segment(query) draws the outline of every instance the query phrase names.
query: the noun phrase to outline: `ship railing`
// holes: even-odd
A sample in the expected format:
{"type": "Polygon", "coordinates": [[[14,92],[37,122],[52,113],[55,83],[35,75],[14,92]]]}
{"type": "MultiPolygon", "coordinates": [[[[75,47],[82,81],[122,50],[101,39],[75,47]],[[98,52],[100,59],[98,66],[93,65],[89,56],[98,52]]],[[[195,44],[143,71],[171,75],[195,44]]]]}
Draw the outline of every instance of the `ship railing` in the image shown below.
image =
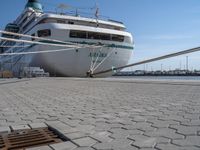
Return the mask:
{"type": "Polygon", "coordinates": [[[78,11],[78,14],[76,11],[62,12],[49,11],[45,11],[44,13],[60,15],[64,15],[69,16],[78,17],[78,16],[87,18],[92,19],[97,19],[107,21],[116,23],[123,24],[122,22],[111,19],[110,18],[110,17],[102,15],[100,15],[97,17],[96,18],[95,14],[86,12],[78,11]]]}

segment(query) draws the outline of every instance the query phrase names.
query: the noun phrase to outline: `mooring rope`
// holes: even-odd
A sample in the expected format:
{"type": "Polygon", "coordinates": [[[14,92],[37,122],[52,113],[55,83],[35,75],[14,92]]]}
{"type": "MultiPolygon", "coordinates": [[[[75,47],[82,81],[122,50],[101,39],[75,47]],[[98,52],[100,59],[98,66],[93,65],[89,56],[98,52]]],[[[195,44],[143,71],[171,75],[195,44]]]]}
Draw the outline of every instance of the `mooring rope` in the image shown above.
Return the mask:
{"type": "Polygon", "coordinates": [[[6,46],[0,46],[0,48],[18,48],[29,47],[30,45],[19,46],[15,46],[11,45],[10,46],[8,45],[6,46]]]}
{"type": "Polygon", "coordinates": [[[93,67],[93,72],[101,66],[111,55],[116,48],[113,48],[112,51],[110,51],[104,59],[94,68],[93,67]]]}
{"type": "Polygon", "coordinates": [[[23,37],[26,37],[34,39],[43,40],[51,42],[54,42],[66,44],[79,45],[77,43],[69,42],[62,41],[53,39],[39,37],[30,35],[16,33],[4,31],[2,30],[0,30],[0,33],[12,35],[23,37]]]}
{"type": "Polygon", "coordinates": [[[101,47],[98,53],[98,56],[97,56],[95,61],[91,69],[92,73],[93,72],[93,68],[94,69],[96,64],[98,60],[100,55],[103,48],[104,47],[101,47]]]}
{"type": "MultiPolygon", "coordinates": [[[[127,65],[122,66],[114,68],[115,70],[119,70],[130,67],[139,65],[148,63],[156,61],[165,59],[174,57],[186,54],[195,52],[200,51],[200,47],[196,47],[196,48],[189,49],[173,53],[157,57],[153,58],[138,62],[127,65]]],[[[112,72],[113,71],[113,67],[112,69],[109,69],[98,72],[91,74],[92,76],[106,73],[108,72],[112,72]]]]}
{"type": "Polygon", "coordinates": [[[94,49],[93,47],[92,52],[90,52],[91,56],[90,68],[89,73],[92,69],[92,68],[94,61],[93,63],[94,59],[94,49]]]}
{"type": "Polygon", "coordinates": [[[67,43],[69,46],[67,47],[73,47],[74,45],[78,46],[82,46],[89,45],[92,47],[93,45],[95,48],[96,44],[82,44],[74,42],[67,42],[59,40],[52,39],[39,37],[35,36],[34,36],[23,34],[16,33],[4,31],[2,30],[0,30],[0,34],[1,33],[12,35],[24,37],[29,37],[27,38],[42,40],[52,42],[59,43],[63,43],[61,44],[54,44],[42,42],[37,41],[33,41],[25,40],[21,41],[18,39],[10,38],[0,37],[0,39],[5,40],[17,42],[31,43],[35,44],[46,45],[44,44],[48,45],[47,44],[51,46],[57,46],[66,47],[67,43]],[[64,43],[65,45],[65,46],[63,45],[64,43]],[[9,39],[14,39],[12,40],[9,39]]]}
{"type": "Polygon", "coordinates": [[[78,48],[78,46],[70,45],[56,44],[46,43],[42,42],[30,41],[26,40],[22,40],[10,38],[0,37],[0,39],[9,41],[18,42],[27,43],[32,44],[45,45],[50,46],[65,47],[70,48],[68,47],[73,47],[78,48]]]}
{"type": "MultiPolygon", "coordinates": [[[[0,56],[4,56],[19,55],[23,55],[32,54],[47,53],[59,52],[72,50],[76,49],[91,48],[91,46],[87,45],[89,46],[81,47],[69,47],[66,49],[62,49],[48,50],[39,51],[27,52],[15,52],[17,53],[12,52],[8,53],[4,53],[0,54],[0,56]]],[[[92,48],[94,49],[102,48],[105,46],[96,46],[94,47],[92,48]]],[[[22,51],[22,50],[27,48],[28,47],[24,47],[20,50],[17,51],[22,51]]]]}
{"type": "Polygon", "coordinates": [[[76,49],[81,49],[81,47],[79,48],[72,48],[64,49],[50,50],[39,51],[29,52],[24,52],[10,53],[4,53],[0,54],[0,56],[4,56],[19,55],[24,55],[31,54],[46,53],[52,53],[57,52],[68,51],[76,49]]]}

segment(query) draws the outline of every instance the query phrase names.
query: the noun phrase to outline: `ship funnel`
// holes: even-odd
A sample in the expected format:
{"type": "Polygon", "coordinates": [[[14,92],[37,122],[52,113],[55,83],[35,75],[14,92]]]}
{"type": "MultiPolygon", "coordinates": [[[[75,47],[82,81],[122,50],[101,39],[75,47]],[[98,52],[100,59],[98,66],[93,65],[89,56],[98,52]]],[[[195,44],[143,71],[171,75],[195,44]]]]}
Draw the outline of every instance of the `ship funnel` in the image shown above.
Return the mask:
{"type": "Polygon", "coordinates": [[[31,8],[37,11],[43,12],[43,8],[40,2],[38,1],[40,0],[28,0],[27,4],[26,4],[25,8],[31,8]]]}

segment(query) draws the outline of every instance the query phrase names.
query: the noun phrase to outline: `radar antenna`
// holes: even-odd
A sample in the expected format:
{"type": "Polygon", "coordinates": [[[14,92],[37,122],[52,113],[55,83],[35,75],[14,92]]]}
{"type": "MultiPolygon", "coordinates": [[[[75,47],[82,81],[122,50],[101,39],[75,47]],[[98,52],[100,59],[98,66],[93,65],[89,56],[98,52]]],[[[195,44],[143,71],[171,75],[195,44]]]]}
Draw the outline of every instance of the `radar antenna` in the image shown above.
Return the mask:
{"type": "Polygon", "coordinates": [[[99,7],[96,7],[96,9],[95,16],[97,20],[99,17],[99,7]]]}
{"type": "Polygon", "coordinates": [[[97,2],[95,4],[95,16],[97,24],[97,28],[99,25],[99,21],[98,23],[99,15],[99,8],[97,2]]]}

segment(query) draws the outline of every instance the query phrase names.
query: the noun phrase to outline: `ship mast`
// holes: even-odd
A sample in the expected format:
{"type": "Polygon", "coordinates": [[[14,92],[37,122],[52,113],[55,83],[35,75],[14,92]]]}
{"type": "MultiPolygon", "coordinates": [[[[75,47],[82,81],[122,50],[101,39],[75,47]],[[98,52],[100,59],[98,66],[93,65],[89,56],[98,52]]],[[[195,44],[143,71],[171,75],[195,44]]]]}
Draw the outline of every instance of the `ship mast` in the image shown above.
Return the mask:
{"type": "Polygon", "coordinates": [[[96,2],[95,7],[96,10],[95,15],[97,24],[97,28],[99,25],[99,20],[98,22],[99,16],[99,8],[96,2]]]}

